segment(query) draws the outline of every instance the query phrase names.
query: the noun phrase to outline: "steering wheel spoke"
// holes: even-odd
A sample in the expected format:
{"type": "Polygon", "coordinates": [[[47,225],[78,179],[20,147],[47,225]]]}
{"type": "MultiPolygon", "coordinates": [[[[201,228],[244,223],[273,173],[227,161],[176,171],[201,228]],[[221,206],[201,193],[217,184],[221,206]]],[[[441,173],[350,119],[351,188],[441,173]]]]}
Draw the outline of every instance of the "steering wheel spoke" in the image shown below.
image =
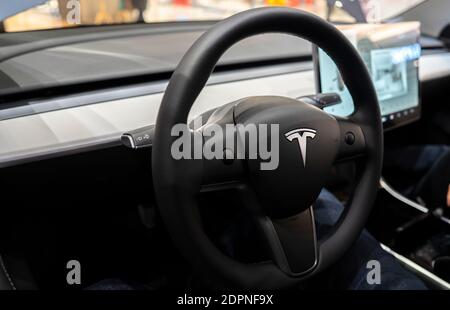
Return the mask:
{"type": "Polygon", "coordinates": [[[202,182],[202,191],[205,190],[209,191],[218,188],[235,187],[236,184],[241,184],[245,177],[244,161],[239,159],[212,159],[211,160],[203,159],[202,182]]]}
{"type": "Polygon", "coordinates": [[[296,277],[304,275],[313,269],[317,265],[318,255],[318,250],[316,232],[312,207],[298,214],[287,218],[279,219],[272,219],[266,216],[257,216],[257,223],[269,249],[272,259],[277,266],[284,272],[290,276],[296,277]]]}
{"type": "Polygon", "coordinates": [[[363,129],[351,118],[336,117],[339,125],[340,135],[341,138],[337,158],[338,162],[350,161],[356,158],[363,156],[366,152],[366,143],[363,131],[363,129]]]}
{"type": "Polygon", "coordinates": [[[304,275],[315,268],[318,258],[318,248],[313,209],[312,207],[297,214],[286,218],[272,218],[264,214],[264,207],[259,203],[257,195],[248,184],[243,184],[240,188],[241,198],[244,204],[251,214],[265,245],[266,245],[272,260],[279,269],[291,277],[296,277],[304,275]]]}
{"type": "Polygon", "coordinates": [[[199,115],[190,122],[189,127],[193,134],[200,138],[197,141],[197,153],[192,156],[196,158],[201,158],[203,167],[202,172],[202,190],[210,190],[216,188],[221,188],[241,182],[244,175],[244,158],[238,156],[236,141],[236,133],[233,113],[236,102],[231,102],[218,108],[207,111],[199,115]]]}

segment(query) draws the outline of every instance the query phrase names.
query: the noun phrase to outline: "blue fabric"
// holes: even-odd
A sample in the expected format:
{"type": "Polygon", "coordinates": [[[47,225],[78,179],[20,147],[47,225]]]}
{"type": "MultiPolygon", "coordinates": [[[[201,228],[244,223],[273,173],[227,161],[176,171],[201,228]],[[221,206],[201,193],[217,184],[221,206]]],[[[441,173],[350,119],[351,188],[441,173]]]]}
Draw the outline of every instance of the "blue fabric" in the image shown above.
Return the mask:
{"type": "Polygon", "coordinates": [[[385,149],[384,164],[388,169],[395,169],[404,172],[422,175],[429,171],[434,164],[441,158],[450,152],[450,146],[444,145],[419,145],[415,146],[402,147],[391,149],[385,149]]]}
{"type": "Polygon", "coordinates": [[[419,145],[386,150],[384,163],[387,180],[398,190],[404,195],[413,200],[418,200],[418,197],[425,202],[427,206],[432,209],[446,206],[446,201],[448,186],[450,183],[450,147],[446,145],[419,145]]]}
{"type": "MultiPolygon", "coordinates": [[[[348,253],[334,266],[326,273],[327,281],[325,284],[327,289],[373,290],[423,290],[427,289],[421,280],[401,266],[394,257],[382,249],[377,241],[365,230],[364,230],[359,238],[348,253]],[[366,268],[367,262],[374,260],[379,261],[381,268],[381,284],[369,284],[367,280],[367,274],[371,269],[366,268]]],[[[319,239],[329,232],[339,218],[343,210],[343,206],[328,190],[323,190],[314,206],[314,211],[318,237],[319,239]]]]}
{"type": "Polygon", "coordinates": [[[424,172],[428,171],[432,166],[444,156],[450,152],[450,147],[445,145],[425,145],[420,152],[413,170],[424,172]]]}
{"type": "MultiPolygon", "coordinates": [[[[395,258],[383,250],[378,243],[367,231],[363,231],[358,240],[347,254],[335,265],[321,277],[320,282],[321,288],[326,289],[373,290],[424,290],[428,288],[413,274],[404,269],[396,260],[395,258]],[[372,285],[367,283],[367,275],[370,270],[366,268],[366,263],[371,260],[377,260],[381,266],[381,283],[372,285]]],[[[316,223],[317,232],[319,239],[329,232],[339,218],[343,210],[343,206],[328,190],[323,190],[320,195],[314,206],[314,212],[316,223]]],[[[88,288],[90,290],[125,290],[144,289],[144,286],[131,283],[118,279],[108,279],[100,282],[88,288]]],[[[235,246],[232,240],[231,235],[238,235],[243,238],[243,235],[256,235],[254,231],[248,232],[249,226],[245,225],[232,225],[224,241],[225,249],[231,257],[233,255],[235,246]]]]}
{"type": "Polygon", "coordinates": [[[86,288],[86,290],[97,290],[108,291],[112,290],[117,291],[142,290],[145,290],[149,289],[149,288],[141,284],[123,280],[124,279],[112,278],[110,279],[106,279],[101,281],[86,288]]]}

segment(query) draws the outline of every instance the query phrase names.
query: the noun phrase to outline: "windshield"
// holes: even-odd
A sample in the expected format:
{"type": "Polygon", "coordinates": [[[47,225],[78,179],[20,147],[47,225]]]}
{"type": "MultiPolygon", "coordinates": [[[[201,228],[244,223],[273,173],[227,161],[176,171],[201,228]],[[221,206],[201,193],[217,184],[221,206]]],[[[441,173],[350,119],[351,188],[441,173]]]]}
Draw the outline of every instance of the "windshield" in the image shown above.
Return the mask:
{"type": "Polygon", "coordinates": [[[309,11],[333,22],[375,22],[395,16],[424,1],[424,0],[288,0],[99,0],[95,1],[89,0],[16,0],[0,2],[0,32],[13,32],[63,28],[84,25],[126,24],[143,22],[147,23],[210,20],[220,20],[238,12],[257,7],[274,5],[294,7],[309,11]]]}

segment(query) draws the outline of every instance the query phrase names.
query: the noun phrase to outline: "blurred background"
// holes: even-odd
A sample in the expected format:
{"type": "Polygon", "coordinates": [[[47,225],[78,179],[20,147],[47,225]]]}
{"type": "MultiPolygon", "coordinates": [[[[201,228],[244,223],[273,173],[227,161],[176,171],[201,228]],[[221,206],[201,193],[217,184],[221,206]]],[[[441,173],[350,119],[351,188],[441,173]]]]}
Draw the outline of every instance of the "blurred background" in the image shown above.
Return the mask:
{"type": "MultiPolygon", "coordinates": [[[[422,0],[95,0],[33,0],[38,6],[8,16],[4,16],[0,22],[0,31],[7,32],[27,31],[45,29],[69,27],[80,25],[92,25],[115,24],[146,22],[146,23],[205,20],[218,20],[247,9],[264,6],[286,6],[304,9],[331,21],[340,22],[375,22],[398,14],[422,0]],[[66,17],[73,8],[77,8],[76,22],[66,17]]],[[[19,4],[20,0],[15,0],[10,2],[19,4]]],[[[10,6],[15,4],[6,4],[10,6]]]]}

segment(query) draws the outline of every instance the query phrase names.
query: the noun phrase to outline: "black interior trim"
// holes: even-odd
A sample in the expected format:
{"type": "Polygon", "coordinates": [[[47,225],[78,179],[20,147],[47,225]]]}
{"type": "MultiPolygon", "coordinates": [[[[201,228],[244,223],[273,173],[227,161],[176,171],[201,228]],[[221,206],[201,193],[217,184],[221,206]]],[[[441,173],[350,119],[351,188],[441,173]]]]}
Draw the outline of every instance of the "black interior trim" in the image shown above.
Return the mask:
{"type": "Polygon", "coordinates": [[[88,27],[80,29],[73,29],[69,32],[71,29],[64,29],[51,31],[51,33],[47,32],[42,32],[40,37],[34,40],[30,39],[37,32],[33,32],[29,35],[22,34],[22,43],[19,36],[14,34],[4,35],[0,35],[0,45],[2,48],[0,52],[0,62],[2,62],[26,54],[51,48],[73,44],[90,42],[95,41],[145,35],[169,33],[176,31],[179,32],[205,31],[208,24],[203,23],[183,24],[179,25],[172,23],[165,25],[160,24],[152,25],[143,24],[117,27],[107,27],[103,29],[100,27],[88,27]],[[64,30],[63,34],[59,33],[64,30]]]}
{"type": "MultiPolygon", "coordinates": [[[[37,87],[28,90],[7,94],[3,94],[0,90],[0,105],[7,103],[23,100],[37,99],[41,99],[65,95],[69,95],[89,91],[128,86],[146,82],[155,82],[168,81],[173,72],[163,72],[131,76],[127,76],[97,81],[88,81],[83,83],[69,84],[45,88],[37,87]]],[[[260,60],[242,63],[220,64],[215,68],[214,73],[219,73],[233,71],[285,64],[290,64],[302,62],[311,62],[312,56],[299,56],[277,59],[272,59],[260,60]]]]}

